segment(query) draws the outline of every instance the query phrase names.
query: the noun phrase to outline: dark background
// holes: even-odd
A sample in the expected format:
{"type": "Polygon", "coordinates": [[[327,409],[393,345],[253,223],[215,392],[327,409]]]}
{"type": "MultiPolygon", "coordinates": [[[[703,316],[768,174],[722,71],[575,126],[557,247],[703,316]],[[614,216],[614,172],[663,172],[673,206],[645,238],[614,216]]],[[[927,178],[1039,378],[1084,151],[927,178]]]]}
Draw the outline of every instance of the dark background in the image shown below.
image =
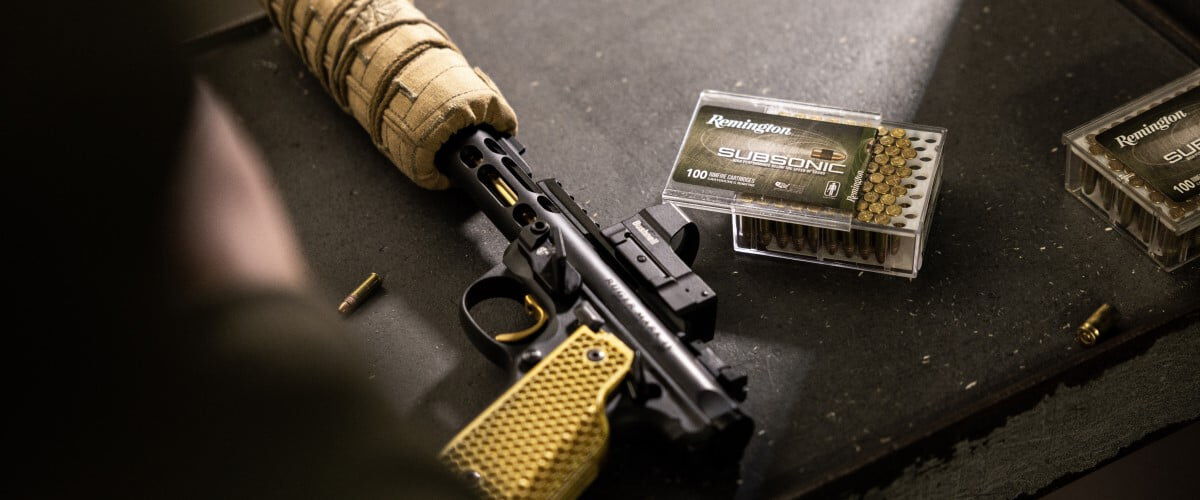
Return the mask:
{"type": "MultiPolygon", "coordinates": [[[[691,491],[790,494],[932,427],[942,415],[979,401],[1035,371],[1056,369],[1077,354],[1070,329],[1105,300],[1125,312],[1124,328],[1198,300],[1198,265],[1164,274],[1063,190],[1061,133],[1194,69],[1195,64],[1116,2],[1062,1],[1047,2],[756,2],[748,5],[711,2],[527,2],[501,9],[488,2],[417,2],[499,85],[521,117],[521,135],[536,173],[556,177],[601,221],[613,222],[657,201],[699,90],[710,88],[876,111],[890,118],[949,128],[942,192],[920,278],[911,280],[732,255],[727,216],[695,213],[705,235],[696,269],[722,297],[715,351],[751,372],[751,395],[746,406],[761,425],[744,458],[741,484],[675,484],[611,463],[593,491],[607,492],[658,484],[664,497],[691,491]]],[[[273,31],[222,45],[198,57],[197,66],[229,101],[266,153],[330,307],[369,272],[384,274],[386,290],[348,320],[377,380],[394,394],[395,404],[435,442],[443,442],[502,390],[505,377],[473,350],[458,330],[455,304],[463,287],[497,261],[505,242],[460,194],[424,192],[404,179],[373,148],[358,126],[327,98],[273,31]]],[[[892,480],[860,485],[886,496],[1013,495],[1040,491],[1200,415],[1200,329],[1193,323],[1171,333],[1144,353],[1086,383],[1064,386],[1030,410],[964,439],[950,451],[926,457],[892,480]]]]}

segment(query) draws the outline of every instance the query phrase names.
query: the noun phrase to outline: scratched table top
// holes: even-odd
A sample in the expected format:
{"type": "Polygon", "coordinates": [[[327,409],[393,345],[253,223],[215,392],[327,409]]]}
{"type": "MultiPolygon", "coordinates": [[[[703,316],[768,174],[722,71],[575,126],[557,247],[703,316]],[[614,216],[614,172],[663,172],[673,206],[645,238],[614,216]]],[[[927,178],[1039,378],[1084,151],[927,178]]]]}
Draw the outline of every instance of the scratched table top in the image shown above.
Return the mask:
{"type": "MultiPolygon", "coordinates": [[[[978,400],[1032,371],[1051,367],[1077,352],[1069,330],[1101,302],[1113,302],[1131,318],[1179,306],[1200,297],[1200,265],[1165,274],[1063,190],[1062,133],[1194,69],[1195,65],[1113,1],[1006,2],[830,1],[689,2],[686,8],[667,1],[572,2],[534,1],[501,9],[489,1],[417,2],[501,88],[521,118],[521,137],[536,175],[558,178],[603,225],[616,221],[657,202],[699,91],[716,89],[881,112],[885,118],[948,128],[942,188],[920,277],[913,280],[733,254],[728,216],[690,212],[704,233],[696,269],[721,297],[714,351],[749,372],[751,383],[746,409],[759,424],[734,481],[697,479],[669,468],[639,469],[621,460],[620,446],[592,492],[672,496],[690,493],[751,496],[795,493],[951,411],[978,400]]],[[[507,377],[472,348],[458,326],[457,302],[466,285],[497,263],[507,243],[461,193],[422,191],[404,178],[375,150],[357,124],[334,105],[272,30],[223,45],[197,57],[197,67],[232,105],[269,160],[325,299],[332,305],[370,271],[385,276],[385,290],[347,320],[376,378],[403,413],[432,442],[444,442],[503,390],[507,377]]],[[[985,483],[965,489],[1005,495],[1045,486],[985,483]]],[[[1179,406],[1185,419],[1200,414],[1200,401],[1179,406]]]]}

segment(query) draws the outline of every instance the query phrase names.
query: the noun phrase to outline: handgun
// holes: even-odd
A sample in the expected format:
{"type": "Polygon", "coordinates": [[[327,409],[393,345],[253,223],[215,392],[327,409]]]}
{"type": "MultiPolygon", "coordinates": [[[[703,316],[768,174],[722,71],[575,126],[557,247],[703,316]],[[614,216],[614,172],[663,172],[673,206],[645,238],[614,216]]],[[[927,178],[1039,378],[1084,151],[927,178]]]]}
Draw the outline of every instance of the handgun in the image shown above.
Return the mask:
{"type": "Polygon", "coordinates": [[[536,181],[515,136],[516,120],[490,79],[466,62],[444,31],[406,0],[260,0],[282,36],[336,101],[367,129],[376,145],[407,175],[424,188],[439,189],[451,184],[465,192],[510,242],[499,264],[466,288],[459,305],[461,321],[471,342],[489,359],[510,371],[512,385],[452,439],[441,452],[442,460],[489,498],[559,498],[579,495],[596,476],[609,441],[609,423],[619,430],[648,428],[686,450],[722,458],[741,453],[753,430],[753,421],[740,410],[748,378],[723,362],[704,344],[713,338],[717,295],[690,267],[699,247],[699,228],[673,205],[655,205],[603,230],[554,179],[536,181]],[[510,299],[523,304],[533,324],[513,332],[487,332],[471,311],[492,299],[510,299]]]}
{"type": "Polygon", "coordinates": [[[478,126],[455,135],[436,155],[437,168],[473,200],[510,242],[500,263],[465,289],[460,305],[460,317],[469,339],[487,358],[510,371],[514,383],[451,441],[441,452],[441,459],[489,497],[556,498],[577,496],[596,476],[609,439],[609,421],[648,423],[664,437],[684,447],[715,447],[740,451],[752,432],[753,422],[738,406],[746,396],[747,376],[722,362],[705,343],[713,338],[717,301],[716,294],[690,267],[699,245],[699,229],[675,205],[655,205],[603,230],[554,179],[536,181],[523,156],[526,149],[515,139],[478,126]],[[499,297],[523,303],[534,324],[518,332],[487,332],[470,312],[481,302],[499,297]]]}

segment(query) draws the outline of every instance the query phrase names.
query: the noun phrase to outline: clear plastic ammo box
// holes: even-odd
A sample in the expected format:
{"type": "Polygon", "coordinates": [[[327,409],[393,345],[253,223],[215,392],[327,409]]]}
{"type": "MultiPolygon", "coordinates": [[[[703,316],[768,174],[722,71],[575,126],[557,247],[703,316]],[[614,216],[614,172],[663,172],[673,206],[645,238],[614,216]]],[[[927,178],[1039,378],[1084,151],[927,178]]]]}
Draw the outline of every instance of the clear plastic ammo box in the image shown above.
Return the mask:
{"type": "Polygon", "coordinates": [[[1062,141],[1067,145],[1066,189],[1109,222],[1114,228],[1165,270],[1172,271],[1200,257],[1200,69],[1065,134],[1062,141]]]}
{"type": "Polygon", "coordinates": [[[661,197],[679,206],[732,214],[734,251],[914,278],[920,269],[941,177],[941,155],[946,129],[881,120],[880,115],[789,101],[711,91],[702,92],[690,125],[661,197]]]}

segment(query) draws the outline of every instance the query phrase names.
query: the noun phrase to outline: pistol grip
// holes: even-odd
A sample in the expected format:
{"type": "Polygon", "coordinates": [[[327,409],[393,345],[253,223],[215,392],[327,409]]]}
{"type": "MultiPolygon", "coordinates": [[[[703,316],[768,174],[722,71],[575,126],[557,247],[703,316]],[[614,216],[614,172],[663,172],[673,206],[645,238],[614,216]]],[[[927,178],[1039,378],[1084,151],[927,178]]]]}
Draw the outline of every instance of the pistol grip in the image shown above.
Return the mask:
{"type": "Polygon", "coordinates": [[[472,479],[483,494],[490,498],[572,498],[579,495],[595,477],[607,446],[609,430],[605,410],[605,399],[629,371],[634,357],[633,351],[612,334],[581,326],[458,434],[441,452],[441,460],[461,474],[472,479]]]}

